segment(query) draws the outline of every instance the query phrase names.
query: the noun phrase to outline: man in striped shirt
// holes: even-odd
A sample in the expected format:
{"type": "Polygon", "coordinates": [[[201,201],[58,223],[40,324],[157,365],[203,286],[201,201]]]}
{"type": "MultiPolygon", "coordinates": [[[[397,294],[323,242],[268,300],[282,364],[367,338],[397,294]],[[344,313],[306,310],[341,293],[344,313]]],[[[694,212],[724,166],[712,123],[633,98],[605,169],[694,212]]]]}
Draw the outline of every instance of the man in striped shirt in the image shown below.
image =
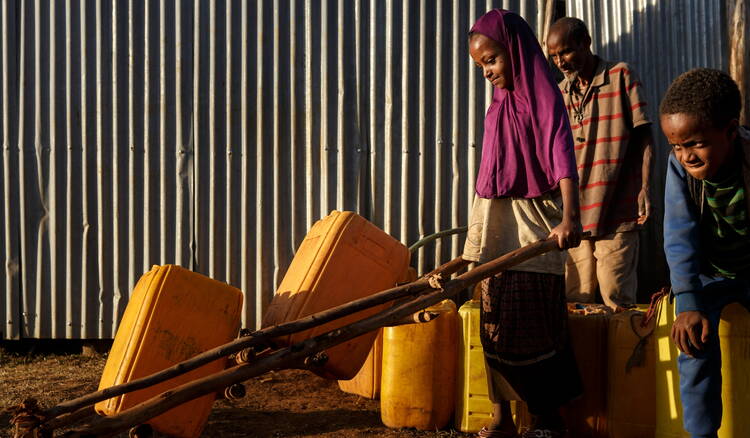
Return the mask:
{"type": "Polygon", "coordinates": [[[570,119],[580,180],[580,207],[583,230],[591,233],[592,239],[583,242],[578,248],[570,249],[566,270],[566,288],[569,301],[594,302],[598,288],[605,304],[611,308],[626,307],[634,303],[637,289],[637,268],[639,241],[638,230],[650,216],[649,186],[652,149],[651,123],[646,114],[641,84],[632,68],[624,62],[608,62],[591,53],[591,38],[585,25],[580,19],[565,17],[553,24],[547,39],[548,54],[565,76],[564,80],[559,84],[570,119]]]}

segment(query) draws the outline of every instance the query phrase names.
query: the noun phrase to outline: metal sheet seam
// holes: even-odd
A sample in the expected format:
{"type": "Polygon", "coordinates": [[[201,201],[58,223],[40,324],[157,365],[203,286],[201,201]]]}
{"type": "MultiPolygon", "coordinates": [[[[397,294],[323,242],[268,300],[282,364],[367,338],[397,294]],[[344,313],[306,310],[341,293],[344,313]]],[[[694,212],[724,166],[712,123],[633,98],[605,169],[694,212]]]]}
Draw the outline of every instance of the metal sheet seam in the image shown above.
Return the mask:
{"type": "MultiPolygon", "coordinates": [[[[459,87],[456,85],[460,76],[459,67],[462,55],[460,49],[460,43],[459,36],[464,34],[455,28],[452,33],[452,53],[451,60],[452,94],[451,99],[453,103],[451,117],[452,121],[451,132],[451,150],[452,154],[451,177],[452,184],[451,191],[452,196],[450,206],[451,215],[450,219],[451,223],[450,228],[456,228],[464,224],[459,224],[459,201],[461,177],[463,173],[460,168],[460,150],[461,146],[460,141],[462,134],[460,127],[460,102],[459,87]]],[[[453,234],[451,246],[451,260],[459,256],[459,236],[453,234]]],[[[452,23],[460,23],[459,14],[459,9],[455,4],[452,10],[452,23]]]]}
{"type": "MultiPolygon", "coordinates": [[[[435,124],[435,167],[439,173],[435,183],[434,228],[436,231],[442,229],[441,214],[443,210],[443,178],[440,177],[440,172],[444,165],[443,150],[443,102],[442,87],[438,86],[435,91],[435,113],[436,117],[435,124]]],[[[444,44],[443,27],[443,3],[439,2],[436,8],[436,27],[435,38],[436,42],[435,47],[435,63],[436,67],[435,80],[436,84],[442,84],[444,80],[443,69],[443,58],[441,50],[444,44]]],[[[434,258],[433,262],[435,266],[440,266],[442,259],[443,244],[442,240],[437,240],[434,246],[434,258]]]]}
{"type": "Polygon", "coordinates": [[[255,120],[256,132],[256,200],[255,210],[256,224],[256,249],[255,253],[256,279],[255,289],[256,293],[255,300],[255,322],[258,327],[262,318],[264,299],[262,292],[264,287],[263,272],[265,268],[264,251],[265,240],[263,236],[264,230],[264,221],[258,219],[263,217],[263,210],[265,203],[263,187],[263,172],[264,152],[262,146],[264,142],[263,98],[264,92],[263,82],[265,78],[263,71],[264,60],[263,51],[264,31],[263,2],[259,2],[256,9],[257,17],[256,25],[257,29],[256,60],[256,70],[257,74],[256,81],[256,116],[255,120]]]}
{"type": "MultiPolygon", "coordinates": [[[[400,165],[401,169],[400,182],[402,186],[409,184],[410,141],[409,130],[409,108],[410,104],[409,93],[409,71],[410,53],[409,48],[410,36],[409,29],[410,9],[410,5],[408,1],[403,1],[402,8],[401,72],[401,144],[400,165]]],[[[408,194],[402,193],[400,197],[400,225],[399,239],[403,244],[408,245],[408,206],[410,200],[408,194]]]]}
{"type": "MultiPolygon", "coordinates": [[[[426,83],[422,79],[419,83],[419,89],[418,93],[419,103],[418,125],[419,129],[418,147],[419,151],[419,180],[423,182],[427,174],[426,123],[426,83]]],[[[426,28],[426,0],[420,0],[419,7],[419,77],[424,79],[426,72],[427,33],[426,28]]],[[[425,184],[418,184],[418,230],[420,238],[426,235],[425,219],[426,195],[425,184]]],[[[418,275],[422,276],[425,271],[425,251],[424,247],[420,247],[417,254],[419,262],[417,268],[418,275]]]]}
{"type": "MultiPolygon", "coordinates": [[[[249,212],[251,205],[249,200],[251,189],[251,181],[249,176],[250,156],[250,142],[248,130],[249,120],[249,112],[248,93],[243,91],[240,95],[240,141],[242,153],[241,165],[243,170],[240,192],[241,215],[240,220],[240,226],[242,230],[250,230],[249,212]]],[[[241,327],[250,327],[255,315],[250,314],[253,303],[248,295],[251,284],[251,275],[243,268],[251,265],[249,256],[250,252],[249,238],[240,239],[241,250],[240,255],[240,288],[244,293],[241,327]]],[[[241,1],[241,75],[240,86],[242,90],[248,90],[250,82],[248,78],[248,1],[241,1]]]]}
{"type": "Polygon", "coordinates": [[[385,68],[385,99],[383,111],[385,115],[383,136],[384,138],[384,173],[386,176],[383,186],[384,199],[383,202],[384,207],[383,212],[384,217],[383,224],[383,229],[387,234],[392,234],[394,229],[392,217],[393,202],[392,198],[393,162],[393,133],[392,129],[393,123],[394,102],[393,89],[393,69],[394,51],[393,44],[394,23],[393,4],[394,0],[385,0],[386,7],[385,68]]]}

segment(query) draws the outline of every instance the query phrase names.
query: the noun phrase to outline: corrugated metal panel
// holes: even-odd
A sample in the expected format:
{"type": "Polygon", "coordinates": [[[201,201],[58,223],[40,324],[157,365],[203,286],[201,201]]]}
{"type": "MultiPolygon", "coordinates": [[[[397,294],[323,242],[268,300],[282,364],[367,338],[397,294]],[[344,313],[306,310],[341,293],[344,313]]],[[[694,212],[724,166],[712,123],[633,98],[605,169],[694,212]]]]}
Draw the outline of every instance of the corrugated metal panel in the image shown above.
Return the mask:
{"type": "MultiPolygon", "coordinates": [[[[520,12],[534,28],[543,23],[536,0],[434,2],[426,0],[248,1],[123,1],[37,2],[3,2],[1,6],[2,94],[2,207],[1,212],[4,297],[0,302],[0,338],[111,338],[137,278],[153,264],[176,263],[240,287],[246,294],[244,325],[257,328],[263,310],[310,224],[333,209],[356,210],[407,244],[435,231],[465,224],[477,166],[483,114],[491,92],[469,60],[465,35],[471,23],[488,8],[503,7],[520,12]]],[[[421,250],[415,263],[422,271],[459,254],[463,240],[457,237],[421,250]]]]}
{"type": "Polygon", "coordinates": [[[658,105],[672,80],[685,71],[697,67],[707,67],[727,70],[726,22],[723,3],[710,0],[661,1],[657,0],[631,0],[611,2],[601,2],[597,0],[567,0],[567,15],[579,18],[586,22],[592,36],[592,50],[606,59],[626,61],[634,67],[643,82],[649,107],[648,113],[654,122],[653,131],[655,141],[654,170],[652,181],[652,193],[657,209],[654,213],[655,219],[647,229],[646,239],[642,239],[640,271],[641,291],[654,291],[665,283],[667,273],[662,251],[662,233],[663,191],[669,147],[659,127],[658,105]]]}

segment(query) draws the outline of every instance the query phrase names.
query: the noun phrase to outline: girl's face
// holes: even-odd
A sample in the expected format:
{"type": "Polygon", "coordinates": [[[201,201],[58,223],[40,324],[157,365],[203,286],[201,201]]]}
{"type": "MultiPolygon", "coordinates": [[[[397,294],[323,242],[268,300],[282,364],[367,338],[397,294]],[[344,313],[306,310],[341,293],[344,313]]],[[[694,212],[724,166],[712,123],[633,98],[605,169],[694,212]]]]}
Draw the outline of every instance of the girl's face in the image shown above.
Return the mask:
{"type": "Polygon", "coordinates": [[[495,87],[502,89],[513,90],[513,77],[510,57],[508,51],[498,43],[482,34],[475,33],[470,37],[469,46],[469,52],[471,56],[478,68],[482,69],[484,77],[495,87]]]}

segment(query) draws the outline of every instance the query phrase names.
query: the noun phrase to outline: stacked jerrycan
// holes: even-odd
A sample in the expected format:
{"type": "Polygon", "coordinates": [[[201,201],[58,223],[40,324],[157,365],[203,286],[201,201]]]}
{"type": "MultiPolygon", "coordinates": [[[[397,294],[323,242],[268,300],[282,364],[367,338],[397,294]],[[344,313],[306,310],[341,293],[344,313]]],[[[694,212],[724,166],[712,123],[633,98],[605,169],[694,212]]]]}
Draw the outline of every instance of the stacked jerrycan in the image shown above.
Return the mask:
{"type": "Polygon", "coordinates": [[[440,314],[437,318],[429,322],[388,327],[383,330],[383,354],[381,396],[381,419],[386,426],[396,428],[411,427],[423,430],[432,430],[441,429],[448,425],[453,413],[456,382],[456,372],[458,320],[455,304],[448,299],[426,310],[440,314]]]}
{"type": "MultiPolygon", "coordinates": [[[[301,244],[269,307],[265,313],[262,325],[266,327],[298,319],[390,288],[406,278],[410,255],[405,246],[356,213],[333,211],[330,215],[315,223],[301,244]]],[[[329,379],[352,379],[364,364],[378,331],[373,331],[326,350],[327,359],[322,367],[312,369],[316,374],[329,379]]],[[[385,309],[390,304],[386,304],[361,311],[311,329],[276,339],[280,345],[290,345],[354,322],[385,309]]]]}
{"type": "MultiPolygon", "coordinates": [[[[722,354],[722,394],[723,412],[722,425],[718,432],[719,438],[742,438],[750,436],[750,359],[750,315],[746,309],[738,303],[728,305],[723,311],[719,327],[719,332],[722,354]]],[[[689,438],[682,425],[682,410],[679,391],[679,377],[676,360],[679,352],[669,336],[675,318],[674,311],[674,304],[666,297],[661,300],[656,330],[657,342],[656,383],[656,438],[689,438]]]]}
{"type": "Polygon", "coordinates": [[[607,403],[609,438],[632,438],[653,437],[655,426],[655,399],[654,395],[655,377],[655,338],[653,334],[655,323],[653,319],[647,325],[641,326],[646,314],[640,310],[647,310],[647,306],[639,306],[639,310],[632,310],[616,314],[610,317],[608,332],[608,380],[607,403]]]}
{"type": "Polygon", "coordinates": [[[477,432],[484,426],[490,423],[492,418],[492,403],[489,398],[487,378],[483,350],[480,338],[480,300],[474,298],[461,306],[458,312],[459,316],[458,357],[455,421],[455,427],[460,431],[473,433],[477,432]]]}
{"type": "Polygon", "coordinates": [[[682,423],[682,410],[679,391],[679,376],[676,363],[679,351],[670,338],[670,331],[675,318],[673,302],[666,296],[659,301],[657,325],[655,331],[657,346],[657,355],[655,368],[656,374],[656,419],[655,438],[691,438],[684,430],[682,423]]]}
{"type": "MultiPolygon", "coordinates": [[[[587,310],[569,315],[571,341],[582,377],[585,392],[582,397],[567,404],[562,410],[571,436],[583,438],[635,438],[654,437],[654,358],[655,354],[653,330],[653,322],[644,328],[639,325],[645,313],[633,310],[615,314],[598,313],[586,314],[587,310]]],[[[523,402],[516,402],[512,405],[517,424],[522,427],[529,427],[531,418],[523,402]]],[[[584,309],[588,309],[588,305],[573,305],[584,309]]]]}
{"type": "MultiPolygon", "coordinates": [[[[174,265],[155,266],[139,280],[133,291],[119,326],[100,381],[99,389],[128,382],[155,373],[217,346],[227,343],[238,335],[243,295],[238,289],[174,265]]],[[[190,438],[199,436],[208,418],[215,394],[209,394],[174,408],[148,421],[156,431],[168,436],[190,438]]],[[[161,393],[185,383],[223,370],[226,366],[226,359],[221,359],[159,384],[97,403],[94,408],[101,415],[114,415],[161,393]]]]}
{"type": "Polygon", "coordinates": [[[606,314],[578,314],[570,313],[569,318],[570,338],[584,386],[584,393],[582,397],[572,401],[563,407],[562,412],[569,430],[569,435],[581,438],[607,438],[607,383],[608,355],[607,334],[610,315],[606,314]]]}

